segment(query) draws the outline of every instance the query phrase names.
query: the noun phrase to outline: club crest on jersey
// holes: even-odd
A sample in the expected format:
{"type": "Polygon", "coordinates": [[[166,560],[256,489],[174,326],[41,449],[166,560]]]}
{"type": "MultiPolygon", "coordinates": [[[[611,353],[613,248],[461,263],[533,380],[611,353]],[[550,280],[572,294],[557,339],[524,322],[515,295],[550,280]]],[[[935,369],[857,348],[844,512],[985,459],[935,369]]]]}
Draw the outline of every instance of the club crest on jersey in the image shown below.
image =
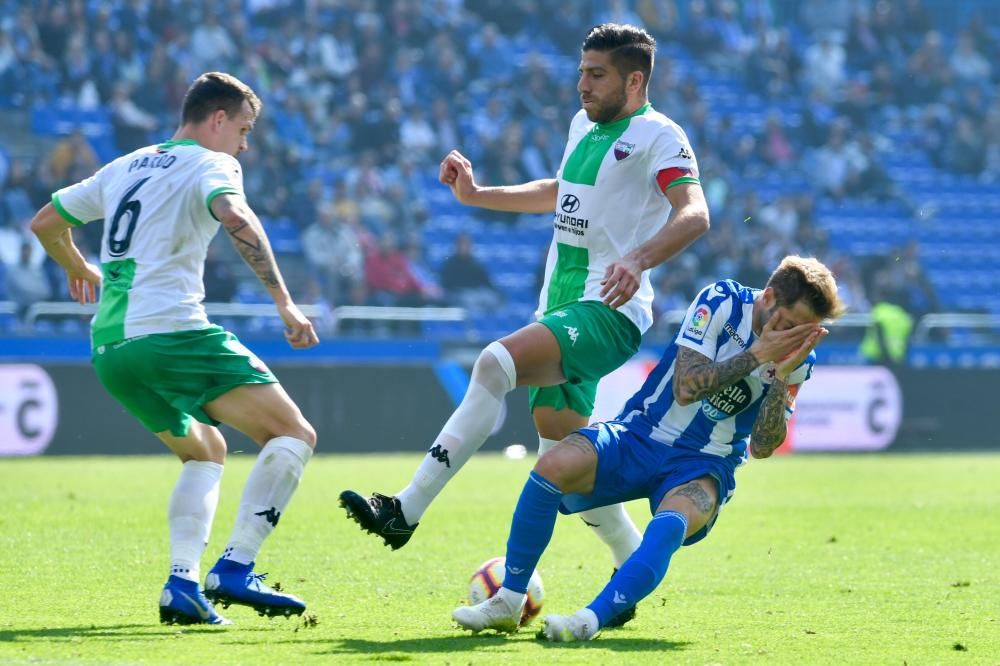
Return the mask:
{"type": "Polygon", "coordinates": [[[617,161],[621,161],[631,155],[635,148],[635,144],[626,142],[619,139],[614,146],[614,155],[617,161]]]}
{"type": "Polygon", "coordinates": [[[695,340],[703,340],[712,314],[710,308],[703,304],[698,306],[691,318],[690,323],[685,332],[685,336],[695,340]]]}

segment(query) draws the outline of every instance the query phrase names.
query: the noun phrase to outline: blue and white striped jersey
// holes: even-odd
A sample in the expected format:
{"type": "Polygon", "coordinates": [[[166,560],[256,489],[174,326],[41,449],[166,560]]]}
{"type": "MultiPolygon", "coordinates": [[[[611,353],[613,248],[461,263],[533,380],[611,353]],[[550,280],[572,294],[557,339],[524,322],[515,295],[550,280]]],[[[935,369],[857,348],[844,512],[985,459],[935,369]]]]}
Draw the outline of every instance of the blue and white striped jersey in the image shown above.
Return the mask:
{"type": "MultiPolygon", "coordinates": [[[[764,396],[768,393],[774,373],[774,363],[766,363],[733,385],[702,401],[683,406],[674,400],[672,381],[678,346],[690,348],[717,362],[724,361],[750,348],[755,338],[752,328],[753,301],[761,290],[748,288],[732,280],[723,280],[705,287],[690,306],[676,338],[670,345],[639,391],[627,402],[618,418],[633,432],[670,446],[731,458],[738,463],[746,459],[749,436],[764,396]]],[[[794,397],[800,384],[809,378],[816,358],[814,352],[789,376],[790,398],[786,403],[786,420],[794,411],[794,397]]]]}

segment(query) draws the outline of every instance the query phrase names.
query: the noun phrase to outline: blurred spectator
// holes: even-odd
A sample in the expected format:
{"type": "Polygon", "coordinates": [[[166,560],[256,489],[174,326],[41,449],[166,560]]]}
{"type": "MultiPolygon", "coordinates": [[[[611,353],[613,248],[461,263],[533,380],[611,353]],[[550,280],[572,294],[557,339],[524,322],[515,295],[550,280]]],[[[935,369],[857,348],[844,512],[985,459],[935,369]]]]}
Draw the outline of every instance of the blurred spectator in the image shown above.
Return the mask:
{"type": "Polygon", "coordinates": [[[846,78],[846,56],[843,47],[838,44],[834,35],[827,31],[818,41],[807,48],[805,52],[802,73],[812,90],[827,99],[834,98],[838,93],[846,78]]]}
{"type": "Polygon", "coordinates": [[[991,67],[989,61],[978,52],[972,35],[966,31],[958,36],[956,48],[951,57],[950,62],[951,68],[960,79],[966,83],[981,84],[989,80],[991,73],[991,67]]]}
{"type": "Polygon", "coordinates": [[[486,311],[496,309],[501,303],[500,295],[492,283],[489,274],[483,265],[474,255],[472,249],[472,240],[468,234],[462,233],[456,237],[454,253],[446,259],[441,268],[441,284],[450,303],[475,311],[486,311]]]}
{"type": "Polygon", "coordinates": [[[978,174],[985,168],[986,152],[986,147],[983,142],[983,136],[980,130],[968,116],[962,115],[958,118],[953,135],[949,140],[946,162],[947,166],[954,172],[962,174],[978,174]]]}
{"type": "Polygon", "coordinates": [[[400,143],[402,148],[410,157],[419,161],[428,161],[432,152],[437,147],[437,138],[431,125],[425,117],[422,109],[418,105],[405,115],[400,127],[400,143]]]}
{"type": "Polygon", "coordinates": [[[785,131],[779,114],[774,111],[768,114],[763,137],[761,141],[763,155],[767,162],[773,166],[784,167],[793,162],[795,158],[795,153],[790,139],[785,131]]]}
{"type": "Polygon", "coordinates": [[[859,350],[862,356],[873,363],[897,366],[905,362],[908,345],[915,318],[899,303],[899,294],[887,285],[879,284],[873,294],[873,305],[870,312],[872,323],[866,333],[859,350]]]}
{"type": "Polygon", "coordinates": [[[382,237],[378,249],[368,255],[365,261],[365,278],[371,304],[385,306],[421,306],[425,304],[425,296],[420,283],[411,272],[408,257],[399,247],[396,235],[388,231],[382,237]]]}
{"type": "Polygon", "coordinates": [[[205,290],[205,301],[227,303],[232,302],[236,294],[237,288],[237,280],[231,265],[224,256],[222,241],[214,241],[210,244],[206,259],[203,279],[205,290]]]}
{"type": "Polygon", "coordinates": [[[825,145],[816,153],[816,176],[818,182],[825,193],[835,198],[842,198],[846,193],[845,189],[852,169],[857,163],[858,154],[854,145],[847,142],[847,133],[845,124],[836,124],[832,129],[825,145]]]}
{"type": "Polygon", "coordinates": [[[796,235],[798,224],[798,214],[793,198],[786,196],[781,196],[773,203],[766,205],[760,210],[759,219],[764,226],[782,238],[789,239],[796,235]]]}
{"type": "Polygon", "coordinates": [[[315,273],[326,301],[334,306],[344,303],[358,281],[362,281],[364,277],[364,258],[360,242],[353,229],[342,222],[337,216],[336,211],[332,204],[320,206],[316,222],[307,228],[303,234],[303,246],[307,262],[315,273]]]}
{"type": "Polygon", "coordinates": [[[207,6],[202,19],[196,26],[191,34],[191,42],[190,46],[193,65],[198,71],[211,71],[227,69],[227,65],[238,55],[237,48],[225,27],[220,24],[216,11],[207,6]]]}
{"type": "Polygon", "coordinates": [[[121,83],[115,86],[111,102],[115,144],[120,153],[127,153],[150,143],[150,133],[158,126],[155,117],[139,108],[131,98],[131,89],[128,84],[121,83]]]}
{"type": "Polygon", "coordinates": [[[7,296],[17,307],[19,317],[23,317],[28,307],[37,302],[46,300],[50,297],[51,293],[47,280],[39,262],[33,262],[33,256],[35,248],[33,244],[25,240],[21,244],[18,262],[7,266],[5,279],[7,296]]]}
{"type": "Polygon", "coordinates": [[[60,188],[88,177],[96,172],[100,166],[97,156],[78,126],[72,133],[56,142],[48,156],[45,165],[48,183],[53,190],[60,188]]]}

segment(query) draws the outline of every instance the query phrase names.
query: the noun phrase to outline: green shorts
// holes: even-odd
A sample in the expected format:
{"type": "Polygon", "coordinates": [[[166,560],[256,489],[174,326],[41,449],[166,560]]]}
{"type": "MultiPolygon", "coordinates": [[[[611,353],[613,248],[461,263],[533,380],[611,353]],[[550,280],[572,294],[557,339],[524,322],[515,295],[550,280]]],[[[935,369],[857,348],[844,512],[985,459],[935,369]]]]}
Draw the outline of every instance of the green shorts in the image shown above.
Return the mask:
{"type": "Polygon", "coordinates": [[[107,391],[147,428],[154,433],[169,431],[173,436],[182,437],[188,434],[192,417],[205,424],[218,425],[217,421],[204,412],[204,405],[239,385],[277,383],[277,379],[262,361],[248,349],[232,334],[217,326],[198,330],[147,335],[99,346],[93,351],[92,360],[97,376],[107,391]]]}
{"type": "Polygon", "coordinates": [[[620,312],[613,310],[599,301],[580,301],[543,316],[538,322],[550,329],[557,339],[562,353],[562,369],[567,382],[561,385],[541,388],[529,387],[529,404],[531,411],[540,406],[546,406],[558,410],[569,408],[584,416],[590,416],[593,411],[598,383],[601,378],[618,368],[638,351],[642,335],[632,321],[620,312]]]}

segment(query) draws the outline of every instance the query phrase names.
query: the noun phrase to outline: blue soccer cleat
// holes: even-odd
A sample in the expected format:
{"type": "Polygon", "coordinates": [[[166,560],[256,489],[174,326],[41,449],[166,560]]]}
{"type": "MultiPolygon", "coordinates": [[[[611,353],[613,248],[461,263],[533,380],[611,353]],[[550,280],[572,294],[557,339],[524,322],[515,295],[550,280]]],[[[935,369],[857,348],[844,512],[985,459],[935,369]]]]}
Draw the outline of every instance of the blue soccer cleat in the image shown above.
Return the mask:
{"type": "Polygon", "coordinates": [[[171,575],[165,585],[161,594],[159,611],[161,623],[166,624],[188,625],[195,624],[228,625],[232,624],[229,620],[218,614],[202,592],[196,582],[171,575]]]}
{"type": "Polygon", "coordinates": [[[223,608],[227,608],[232,604],[242,604],[253,608],[262,616],[282,616],[301,615],[306,609],[306,603],[294,595],[286,594],[269,587],[263,582],[266,574],[253,573],[253,563],[243,564],[221,557],[207,575],[205,585],[205,596],[213,602],[222,604],[223,608]]]}

